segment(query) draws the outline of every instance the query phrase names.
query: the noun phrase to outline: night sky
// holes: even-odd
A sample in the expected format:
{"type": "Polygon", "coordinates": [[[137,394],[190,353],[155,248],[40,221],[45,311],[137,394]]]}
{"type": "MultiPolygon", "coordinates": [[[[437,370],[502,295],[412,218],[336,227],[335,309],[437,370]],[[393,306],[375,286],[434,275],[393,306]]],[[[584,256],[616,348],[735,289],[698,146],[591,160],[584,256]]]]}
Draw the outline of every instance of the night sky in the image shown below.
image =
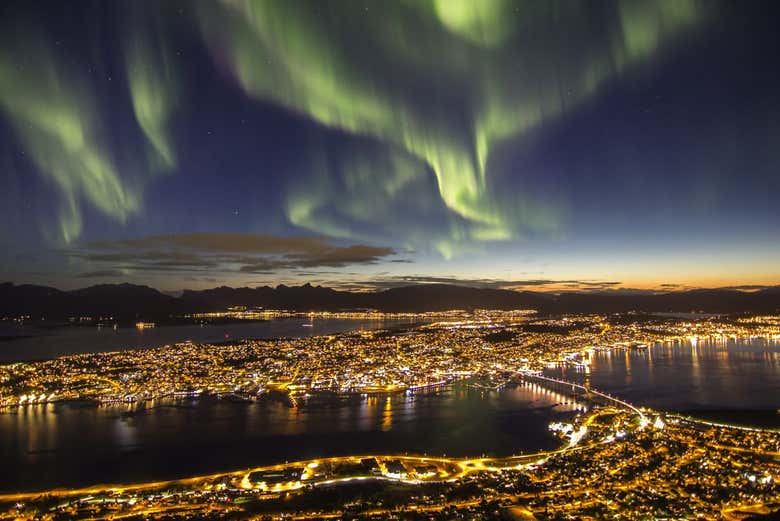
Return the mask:
{"type": "Polygon", "coordinates": [[[777,2],[479,0],[57,1],[0,3],[0,280],[72,287],[128,281],[166,290],[305,282],[354,289],[382,288],[417,282],[457,282],[474,285],[544,290],[669,289],[780,284],[780,7],[777,2]]]}

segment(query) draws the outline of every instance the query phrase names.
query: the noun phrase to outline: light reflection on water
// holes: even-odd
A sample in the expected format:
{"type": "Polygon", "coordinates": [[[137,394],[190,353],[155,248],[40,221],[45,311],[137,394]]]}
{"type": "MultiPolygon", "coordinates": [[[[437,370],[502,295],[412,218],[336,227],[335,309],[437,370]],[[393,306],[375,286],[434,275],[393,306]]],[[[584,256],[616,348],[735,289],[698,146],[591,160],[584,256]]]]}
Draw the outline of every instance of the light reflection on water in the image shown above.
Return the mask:
{"type": "Polygon", "coordinates": [[[530,383],[505,386],[497,390],[476,388],[464,381],[449,387],[404,394],[337,399],[311,397],[295,409],[277,400],[254,403],[239,403],[210,399],[148,402],[145,410],[128,414],[127,406],[98,407],[73,404],[20,407],[14,414],[0,414],[0,467],[14,469],[13,473],[0,473],[0,491],[31,490],[55,487],[174,478],[320,456],[369,453],[421,453],[456,456],[505,455],[549,449],[561,444],[548,430],[549,422],[566,420],[584,408],[564,390],[558,392],[530,383]]]}
{"type": "Polygon", "coordinates": [[[559,368],[552,372],[575,381],[583,381],[587,378],[594,388],[619,396],[632,403],[663,410],[689,411],[724,410],[750,411],[763,410],[773,412],[780,408],[780,341],[761,338],[738,339],[719,337],[656,344],[646,349],[625,350],[619,349],[594,351],[588,375],[583,369],[559,368]]]}

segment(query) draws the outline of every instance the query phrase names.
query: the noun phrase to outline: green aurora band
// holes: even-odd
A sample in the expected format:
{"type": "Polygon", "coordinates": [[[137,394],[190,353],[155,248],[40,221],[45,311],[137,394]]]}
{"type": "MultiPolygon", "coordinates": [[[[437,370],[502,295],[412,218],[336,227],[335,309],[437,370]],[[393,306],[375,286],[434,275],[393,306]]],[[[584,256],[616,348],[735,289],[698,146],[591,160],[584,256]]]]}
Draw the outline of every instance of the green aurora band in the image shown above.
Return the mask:
{"type": "MultiPolygon", "coordinates": [[[[336,237],[372,240],[392,239],[411,248],[428,248],[449,257],[485,242],[564,233],[568,212],[567,202],[523,185],[523,172],[514,171],[506,154],[545,126],[589,99],[605,84],[657,55],[706,18],[697,0],[628,0],[608,2],[537,0],[400,0],[378,4],[339,0],[205,0],[196,4],[197,25],[216,62],[227,60],[241,88],[255,99],[287,108],[326,129],[343,134],[350,146],[332,150],[317,141],[299,154],[301,161],[290,174],[284,208],[292,225],[336,237]],[[510,177],[519,190],[498,190],[501,179],[510,177]]],[[[57,239],[71,242],[80,235],[82,200],[121,224],[140,209],[143,172],[120,176],[105,142],[96,138],[110,114],[100,114],[94,93],[61,66],[41,43],[24,45],[24,53],[11,52],[17,45],[6,45],[0,53],[0,104],[37,169],[57,186],[64,200],[57,239]],[[24,66],[13,60],[24,54],[24,66]]],[[[170,126],[180,93],[168,42],[161,9],[141,10],[131,6],[121,44],[130,103],[147,146],[151,172],[175,170],[177,156],[170,126]]]]}
{"type": "Polygon", "coordinates": [[[151,165],[153,169],[170,170],[176,166],[176,158],[168,126],[172,114],[176,106],[177,94],[177,83],[172,58],[162,31],[158,30],[155,34],[149,27],[159,26],[159,20],[143,20],[138,13],[134,26],[133,34],[126,39],[125,51],[126,73],[134,114],[139,125],[152,148],[151,165]]]}
{"type": "MultiPolygon", "coordinates": [[[[297,112],[326,127],[377,141],[390,150],[371,157],[355,150],[353,160],[315,161],[300,168],[316,179],[294,185],[287,200],[287,217],[293,224],[332,236],[356,238],[367,225],[381,224],[397,198],[422,177],[433,175],[448,226],[445,235],[419,237],[447,257],[479,241],[501,241],[536,233],[555,234],[562,228],[567,205],[529,192],[508,194],[494,192],[490,179],[508,175],[522,176],[501,164],[501,147],[516,142],[590,98],[603,84],[652,56],[704,17],[696,0],[623,1],[596,5],[611,22],[606,27],[592,23],[592,2],[539,0],[533,1],[410,0],[383,4],[381,9],[348,1],[313,2],[228,0],[199,3],[199,18],[204,37],[216,56],[228,56],[238,82],[248,94],[297,112]]],[[[424,215],[436,202],[420,197],[406,204],[424,215]]]]}
{"type": "Polygon", "coordinates": [[[125,185],[105,148],[97,139],[95,102],[88,89],[74,80],[65,77],[57,68],[54,60],[45,48],[28,40],[24,46],[24,53],[12,51],[14,45],[5,45],[0,53],[0,108],[8,117],[26,153],[39,171],[53,181],[63,198],[56,240],[69,243],[78,237],[83,226],[80,205],[82,198],[106,215],[122,223],[141,206],[139,193],[125,185]],[[14,61],[13,56],[25,56],[23,65],[14,61]]]}

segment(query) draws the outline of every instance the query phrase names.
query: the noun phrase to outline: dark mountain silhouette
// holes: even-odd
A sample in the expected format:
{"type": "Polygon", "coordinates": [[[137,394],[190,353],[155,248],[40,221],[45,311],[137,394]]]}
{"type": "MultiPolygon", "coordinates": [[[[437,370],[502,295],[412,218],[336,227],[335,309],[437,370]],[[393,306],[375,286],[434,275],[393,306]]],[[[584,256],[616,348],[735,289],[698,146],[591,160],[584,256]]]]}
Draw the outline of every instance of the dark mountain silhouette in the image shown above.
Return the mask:
{"type": "Polygon", "coordinates": [[[169,313],[178,306],[178,299],[169,295],[164,294],[155,289],[145,286],[134,285],[125,283],[117,285],[106,284],[93,286],[68,292],[68,296],[73,302],[74,307],[84,314],[92,315],[103,314],[107,311],[117,315],[125,315],[139,313],[145,313],[160,314],[169,313]]]}
{"type": "Polygon", "coordinates": [[[126,317],[145,314],[166,314],[178,312],[179,299],[164,294],[151,287],[128,284],[105,284],[69,291],[62,291],[51,287],[28,285],[15,285],[7,283],[0,285],[0,315],[9,316],[30,315],[34,318],[56,319],[75,316],[87,316],[110,315],[126,317]]]}
{"type": "Polygon", "coordinates": [[[780,310],[780,288],[773,287],[749,293],[730,289],[713,289],[660,293],[624,292],[619,291],[551,293],[479,288],[441,284],[414,285],[367,293],[341,291],[313,285],[242,288],[219,287],[206,290],[186,290],[178,298],[149,287],[129,284],[107,284],[69,291],[63,291],[51,287],[5,283],[0,285],[0,316],[28,315],[53,319],[85,315],[110,315],[119,317],[166,316],[192,312],[215,311],[238,305],[303,311],[318,310],[376,309],[386,311],[431,311],[455,309],[509,309],[532,308],[544,313],[607,313],[632,311],[647,312],[704,312],[708,313],[773,312],[780,310]]]}
{"type": "Polygon", "coordinates": [[[539,309],[549,307],[553,302],[552,295],[535,292],[521,292],[508,290],[476,288],[462,286],[441,284],[426,284],[400,287],[378,292],[363,294],[365,301],[364,307],[368,307],[388,311],[437,311],[455,309],[509,309],[530,308],[539,309]]]}

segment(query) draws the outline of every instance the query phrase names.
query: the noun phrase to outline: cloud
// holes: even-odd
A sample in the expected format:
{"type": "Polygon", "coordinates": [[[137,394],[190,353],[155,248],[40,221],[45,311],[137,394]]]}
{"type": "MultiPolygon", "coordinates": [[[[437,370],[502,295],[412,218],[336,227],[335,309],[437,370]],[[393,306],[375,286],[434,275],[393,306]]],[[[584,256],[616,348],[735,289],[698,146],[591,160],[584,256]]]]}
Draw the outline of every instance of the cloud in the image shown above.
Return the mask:
{"type": "Polygon", "coordinates": [[[89,247],[95,249],[115,248],[140,250],[154,248],[172,248],[194,250],[211,253],[275,254],[320,252],[334,248],[333,239],[323,236],[284,236],[265,234],[222,233],[197,232],[193,233],[155,235],[141,238],[115,241],[100,241],[89,243],[89,247]]]}
{"type": "Polygon", "coordinates": [[[768,289],[774,287],[770,285],[737,285],[733,286],[727,286],[719,288],[725,290],[748,291],[746,292],[753,291],[758,291],[768,289]]]}
{"type": "Polygon", "coordinates": [[[106,270],[98,270],[81,273],[76,276],[78,278],[104,278],[121,277],[125,274],[120,270],[114,270],[108,269],[106,270]]]}
{"type": "Polygon", "coordinates": [[[564,289],[568,290],[597,291],[619,286],[623,282],[615,281],[536,279],[523,279],[519,280],[480,278],[467,278],[443,276],[384,276],[373,280],[342,283],[335,284],[344,289],[369,290],[380,290],[416,284],[448,284],[489,289],[500,289],[519,290],[530,289],[557,290],[564,289]]]}
{"type": "Polygon", "coordinates": [[[345,245],[338,244],[330,238],[321,236],[286,236],[232,233],[189,233],[150,236],[124,240],[92,242],[83,249],[68,251],[68,255],[99,266],[109,266],[99,271],[121,270],[140,271],[175,271],[186,272],[209,271],[268,274],[301,269],[341,268],[353,265],[374,264],[385,258],[396,254],[395,250],[388,247],[359,244],[345,245]]]}
{"type": "Polygon", "coordinates": [[[96,262],[119,262],[144,264],[148,264],[158,266],[175,266],[212,267],[216,265],[215,261],[195,253],[170,251],[149,251],[137,253],[122,251],[124,252],[87,252],[75,255],[88,260],[96,262]]]}
{"type": "Polygon", "coordinates": [[[296,267],[342,267],[351,264],[356,264],[375,263],[381,258],[393,254],[394,250],[387,247],[377,247],[362,245],[354,245],[338,248],[334,248],[319,252],[314,253],[292,254],[288,257],[295,263],[296,267]]]}

